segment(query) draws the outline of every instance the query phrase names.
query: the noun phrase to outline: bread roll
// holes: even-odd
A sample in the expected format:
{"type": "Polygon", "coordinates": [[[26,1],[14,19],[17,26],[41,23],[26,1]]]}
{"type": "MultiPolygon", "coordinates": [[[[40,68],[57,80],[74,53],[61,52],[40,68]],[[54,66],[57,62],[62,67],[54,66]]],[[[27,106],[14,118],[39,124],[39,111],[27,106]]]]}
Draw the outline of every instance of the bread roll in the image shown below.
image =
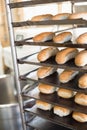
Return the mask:
{"type": "Polygon", "coordinates": [[[84,74],[79,78],[78,83],[79,88],[83,88],[83,89],[87,88],[87,73],[84,74]]]}
{"type": "Polygon", "coordinates": [[[47,48],[46,48],[40,51],[38,55],[37,54],[37,58],[40,62],[45,61],[51,57],[56,55],[58,51],[59,50],[55,47],[49,47],[47,48]]]}
{"type": "Polygon", "coordinates": [[[87,44],[87,32],[82,34],[76,39],[77,44],[87,44]]]}
{"type": "Polygon", "coordinates": [[[67,116],[72,112],[68,109],[63,107],[58,106],[54,106],[53,112],[55,112],[53,113],[61,117],[67,116]]]}
{"type": "Polygon", "coordinates": [[[70,70],[64,70],[59,76],[59,81],[62,83],[66,83],[73,79],[78,73],[78,71],[70,70]]]}
{"type": "Polygon", "coordinates": [[[87,114],[82,113],[78,112],[73,112],[72,116],[74,120],[75,119],[77,121],[82,123],[87,122],[87,114]]]}
{"type": "Polygon", "coordinates": [[[63,98],[67,98],[65,99],[70,98],[74,96],[74,91],[62,88],[59,88],[57,92],[58,96],[62,97],[63,98]]]}
{"type": "Polygon", "coordinates": [[[66,48],[58,52],[55,59],[58,64],[64,64],[65,63],[76,56],[78,52],[79,51],[75,48],[66,48]]]}
{"type": "Polygon", "coordinates": [[[53,41],[56,43],[64,43],[71,40],[72,36],[72,33],[70,32],[63,32],[59,34],[57,34],[57,35],[53,37],[53,41]]]}
{"type": "Polygon", "coordinates": [[[46,102],[39,100],[37,100],[36,103],[37,108],[44,110],[51,110],[52,109],[52,105],[46,102]]]}
{"type": "Polygon", "coordinates": [[[37,35],[33,37],[33,41],[36,42],[43,42],[47,41],[52,40],[54,35],[56,34],[52,32],[43,32],[39,34],[37,34],[37,35]]]}
{"type": "Polygon", "coordinates": [[[31,18],[31,21],[42,21],[51,20],[53,16],[52,14],[41,14],[43,15],[38,15],[31,18]]]}
{"type": "Polygon", "coordinates": [[[74,99],[75,103],[76,103],[83,106],[87,106],[87,95],[83,93],[77,93],[75,96],[75,101],[74,99]]]}
{"type": "Polygon", "coordinates": [[[81,51],[77,54],[75,58],[75,62],[76,66],[80,66],[78,67],[83,66],[85,66],[87,63],[87,50],[83,50],[81,51]]]}
{"type": "Polygon", "coordinates": [[[55,86],[47,85],[49,84],[44,84],[40,83],[38,87],[39,91],[42,93],[47,94],[51,94],[55,92],[56,91],[56,87],[55,86]]]}
{"type": "Polygon", "coordinates": [[[52,20],[61,20],[68,19],[68,18],[70,14],[71,13],[59,13],[61,14],[57,14],[52,17],[52,20]]]}
{"type": "Polygon", "coordinates": [[[71,19],[80,19],[81,18],[87,20],[87,12],[81,12],[79,13],[75,13],[71,14],[68,18],[71,19]]]}
{"type": "Polygon", "coordinates": [[[41,67],[37,70],[37,74],[38,78],[42,78],[41,79],[46,77],[52,74],[56,71],[56,69],[51,67],[41,67]]]}

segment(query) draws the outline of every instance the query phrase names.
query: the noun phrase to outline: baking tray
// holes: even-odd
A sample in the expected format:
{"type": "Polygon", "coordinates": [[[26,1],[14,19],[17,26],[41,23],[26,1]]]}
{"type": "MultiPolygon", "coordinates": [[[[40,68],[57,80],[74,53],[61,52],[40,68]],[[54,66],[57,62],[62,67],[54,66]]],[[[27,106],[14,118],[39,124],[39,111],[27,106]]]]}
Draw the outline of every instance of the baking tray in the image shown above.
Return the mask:
{"type": "Polygon", "coordinates": [[[85,93],[87,94],[87,89],[82,89],[78,87],[78,80],[80,76],[84,74],[85,73],[80,73],[76,76],[74,76],[76,77],[67,83],[60,83],[58,79],[58,74],[56,71],[55,73],[45,78],[41,79],[39,79],[39,82],[47,84],[49,84],[56,87],[60,87],[73,90],[73,91],[85,93]]]}
{"type": "Polygon", "coordinates": [[[29,0],[31,1],[18,2],[11,3],[9,4],[10,8],[18,8],[30,6],[40,4],[46,4],[58,2],[65,2],[70,1],[74,3],[74,2],[78,3],[76,2],[86,2],[87,0],[29,0]]]}
{"type": "Polygon", "coordinates": [[[81,26],[85,27],[83,26],[87,27],[87,21],[82,19],[78,19],[74,20],[73,19],[70,19],[66,20],[54,20],[40,21],[34,21],[36,22],[32,21],[34,22],[30,21],[26,21],[18,22],[14,22],[12,23],[13,27],[18,27],[29,26],[42,25],[71,25],[75,24],[81,26]]]}
{"type": "Polygon", "coordinates": [[[48,66],[57,68],[68,69],[66,68],[79,71],[86,71],[87,73],[87,65],[82,67],[79,67],[75,65],[74,60],[75,59],[70,60],[64,64],[61,65],[56,63],[55,58],[56,57],[52,57],[47,60],[43,62],[39,62],[37,59],[38,52],[37,54],[33,53],[35,54],[32,54],[28,56],[26,56],[20,59],[18,59],[18,63],[23,64],[24,63],[36,65],[43,66],[48,66]]]}
{"type": "MultiPolygon", "coordinates": [[[[23,40],[24,41],[15,41],[15,45],[18,46],[28,45],[35,46],[39,46],[37,45],[42,46],[49,46],[62,47],[66,47],[79,48],[86,48],[87,50],[87,44],[77,44],[73,43],[70,41],[66,43],[60,44],[62,43],[55,43],[51,41],[49,42],[35,42],[23,40]]],[[[27,38],[30,39],[32,38],[27,38]]]]}
{"type": "Polygon", "coordinates": [[[37,116],[33,119],[28,123],[27,122],[27,126],[35,128],[39,130],[71,130],[62,126],[57,125],[47,120],[37,116]]]}
{"type": "Polygon", "coordinates": [[[63,126],[73,130],[86,130],[87,128],[87,123],[82,123],[82,124],[78,122],[73,119],[72,119],[71,115],[70,115],[66,117],[60,117],[54,114],[53,115],[53,111],[44,111],[37,108],[35,104],[31,109],[27,108],[24,110],[27,112],[29,112],[35,115],[43,118],[46,119],[51,122],[57,124],[61,126],[63,126]]]}
{"type": "Polygon", "coordinates": [[[65,99],[58,96],[57,93],[57,92],[52,93],[54,94],[46,94],[48,95],[40,93],[38,89],[38,87],[35,88],[27,93],[23,94],[23,96],[26,96],[32,98],[41,100],[49,103],[55,105],[59,105],[59,106],[68,108],[73,111],[76,111],[83,112],[84,109],[84,113],[87,114],[87,107],[86,106],[82,106],[75,103],[74,101],[74,97],[69,99],[65,99]]]}
{"type": "Polygon", "coordinates": [[[37,71],[39,67],[37,68],[36,68],[24,74],[19,76],[20,81],[21,80],[28,81],[30,80],[32,82],[38,82],[37,73],[37,71]]]}
{"type": "Polygon", "coordinates": [[[38,83],[42,83],[51,85],[55,87],[61,87],[67,89],[73,90],[74,91],[83,93],[87,94],[87,87],[86,89],[82,89],[78,87],[78,79],[85,73],[83,72],[79,72],[79,74],[78,74],[73,78],[75,79],[73,79],[67,83],[60,83],[58,76],[59,77],[58,71],[55,72],[49,76],[46,77],[42,79],[38,79],[37,74],[37,69],[36,69],[32,71],[31,71],[28,73],[24,75],[20,76],[21,81],[22,80],[26,80],[24,81],[28,80],[38,83]]]}

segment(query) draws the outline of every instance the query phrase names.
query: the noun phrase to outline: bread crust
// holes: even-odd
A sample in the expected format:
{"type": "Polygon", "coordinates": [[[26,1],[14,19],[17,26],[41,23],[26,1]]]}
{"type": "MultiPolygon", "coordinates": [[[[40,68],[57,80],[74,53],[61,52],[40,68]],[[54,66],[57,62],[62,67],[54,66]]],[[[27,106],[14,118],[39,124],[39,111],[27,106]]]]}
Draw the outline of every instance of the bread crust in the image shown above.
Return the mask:
{"type": "Polygon", "coordinates": [[[82,34],[76,39],[77,44],[87,44],[87,32],[82,34]]]}
{"type": "Polygon", "coordinates": [[[45,61],[51,57],[56,55],[59,50],[57,49],[59,48],[53,47],[50,47],[46,48],[40,51],[37,56],[38,61],[43,62],[41,61],[45,61]]]}
{"type": "Polygon", "coordinates": [[[69,70],[64,70],[59,76],[59,81],[62,83],[66,83],[73,79],[78,73],[78,71],[76,71],[68,69],[69,70]]]}
{"type": "Polygon", "coordinates": [[[65,99],[72,98],[74,95],[74,91],[62,88],[59,88],[57,92],[57,95],[63,98],[67,98],[65,99]]]}
{"type": "Polygon", "coordinates": [[[36,42],[44,42],[50,40],[52,40],[54,35],[56,34],[53,32],[43,32],[39,34],[37,34],[37,35],[33,37],[33,41],[36,42]]]}
{"type": "Polygon", "coordinates": [[[70,32],[64,32],[60,33],[53,37],[53,41],[56,43],[64,43],[70,41],[72,37],[72,33],[70,32]]]}
{"type": "Polygon", "coordinates": [[[75,48],[66,48],[58,52],[55,59],[58,64],[63,64],[70,60],[70,59],[75,58],[76,54],[77,56],[78,50],[75,48]],[[61,57],[61,58],[60,59],[60,57],[61,57]]]}
{"type": "Polygon", "coordinates": [[[46,84],[40,83],[38,87],[38,88],[41,93],[47,94],[51,94],[55,92],[56,90],[56,88],[57,87],[46,84]]]}
{"type": "Polygon", "coordinates": [[[87,122],[87,114],[82,113],[78,112],[73,112],[72,116],[74,120],[75,119],[77,121],[82,123],[87,122]]]}
{"type": "Polygon", "coordinates": [[[76,103],[83,106],[87,106],[87,95],[83,93],[77,93],[75,96],[75,100],[74,98],[75,103],[76,103]]]}
{"type": "Polygon", "coordinates": [[[67,18],[72,19],[80,19],[81,18],[87,20],[87,12],[81,12],[83,13],[79,12],[81,13],[74,13],[72,14],[67,18]]]}
{"type": "Polygon", "coordinates": [[[36,100],[36,104],[37,108],[47,111],[47,110],[51,110],[52,109],[52,105],[46,102],[40,100],[36,100]]]}
{"type": "Polygon", "coordinates": [[[42,21],[51,20],[53,16],[52,14],[41,14],[43,15],[38,15],[31,18],[31,21],[42,21]]]}
{"type": "Polygon", "coordinates": [[[53,113],[61,117],[67,116],[72,112],[68,109],[63,107],[58,106],[54,106],[53,112],[55,112],[53,113]]]}
{"type": "Polygon", "coordinates": [[[77,54],[75,58],[75,62],[76,66],[85,66],[87,63],[87,50],[83,50],[81,51],[77,54]]]}
{"type": "Polygon", "coordinates": [[[68,18],[70,14],[71,13],[61,13],[54,15],[52,18],[52,20],[61,20],[68,19],[68,18]]]}
{"type": "Polygon", "coordinates": [[[37,74],[38,78],[42,78],[41,79],[46,77],[52,74],[56,71],[56,69],[51,67],[41,67],[37,70],[37,74]]]}
{"type": "Polygon", "coordinates": [[[79,88],[85,89],[86,87],[87,89],[87,73],[84,74],[79,78],[78,83],[79,88]]]}

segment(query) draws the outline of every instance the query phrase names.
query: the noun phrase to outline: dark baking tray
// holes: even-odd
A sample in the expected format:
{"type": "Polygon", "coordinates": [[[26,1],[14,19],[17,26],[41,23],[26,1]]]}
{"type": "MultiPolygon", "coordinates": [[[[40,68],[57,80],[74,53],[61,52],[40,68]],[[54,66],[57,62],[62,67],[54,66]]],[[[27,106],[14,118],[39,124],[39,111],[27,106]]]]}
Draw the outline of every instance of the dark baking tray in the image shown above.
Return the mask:
{"type": "Polygon", "coordinates": [[[42,25],[71,25],[75,24],[81,26],[85,27],[83,26],[87,27],[87,21],[82,19],[78,19],[74,20],[73,19],[70,19],[66,20],[54,20],[40,21],[34,21],[36,22],[29,21],[15,22],[12,23],[13,27],[18,27],[29,26],[42,25]]]}
{"type": "Polygon", "coordinates": [[[50,4],[49,3],[61,2],[65,2],[70,1],[74,3],[75,2],[86,2],[87,0],[31,0],[29,1],[17,2],[11,3],[9,4],[10,8],[18,8],[30,6],[40,4],[48,4],[46,3],[50,4]]]}
{"type": "Polygon", "coordinates": [[[56,87],[60,87],[73,90],[73,91],[85,93],[87,94],[87,89],[82,89],[78,87],[78,78],[79,80],[80,76],[84,74],[84,72],[82,73],[80,73],[76,76],[74,76],[76,77],[67,83],[60,83],[58,79],[58,74],[56,71],[55,73],[45,78],[41,79],[39,79],[39,82],[47,84],[49,84],[56,87]]]}
{"type": "Polygon", "coordinates": [[[28,73],[24,75],[20,76],[20,80],[26,80],[24,81],[29,80],[36,83],[36,84],[39,83],[43,83],[51,85],[55,87],[60,87],[72,90],[78,92],[86,93],[87,95],[87,89],[82,89],[78,87],[78,80],[80,77],[81,76],[85,73],[83,72],[78,72],[80,73],[76,76],[74,76],[76,77],[67,83],[60,83],[59,81],[59,77],[58,79],[59,75],[57,71],[52,74],[51,75],[46,77],[42,79],[38,79],[38,77],[36,77],[36,79],[33,78],[32,80],[31,76],[29,76],[32,72],[32,75],[36,75],[37,76],[37,71],[35,71],[38,69],[36,69],[32,71],[31,71],[28,73]]]}
{"type": "Polygon", "coordinates": [[[43,66],[48,66],[57,68],[68,69],[66,68],[80,71],[87,71],[87,65],[82,67],[79,67],[75,65],[74,60],[75,59],[70,60],[64,64],[60,65],[62,64],[57,64],[55,60],[55,57],[52,57],[47,60],[43,62],[39,62],[37,59],[38,52],[37,54],[33,54],[22,58],[20,59],[18,59],[18,63],[23,64],[24,63],[36,65],[43,66]]]}
{"type": "Polygon", "coordinates": [[[35,88],[27,93],[23,94],[24,96],[28,96],[28,97],[41,100],[49,103],[55,105],[59,105],[59,106],[68,108],[73,111],[76,111],[83,112],[83,110],[86,115],[87,113],[87,107],[86,106],[82,106],[75,103],[74,101],[74,97],[69,99],[65,99],[58,96],[57,93],[58,92],[56,92],[52,94],[46,94],[48,95],[40,93],[38,89],[38,87],[35,88]]]}
{"type": "Polygon", "coordinates": [[[40,117],[37,116],[33,119],[28,123],[27,122],[27,126],[29,126],[35,128],[39,130],[71,130],[62,126],[60,126],[49,121],[40,117]]]}
{"type": "Polygon", "coordinates": [[[80,123],[76,121],[73,119],[72,119],[71,115],[70,115],[66,117],[60,117],[52,113],[54,112],[50,111],[44,111],[39,109],[35,106],[34,105],[31,109],[27,108],[24,110],[27,112],[29,112],[35,115],[43,118],[49,120],[47,121],[51,121],[51,122],[59,125],[62,126],[66,127],[73,130],[86,130],[87,128],[87,123],[80,123]]]}
{"type": "Polygon", "coordinates": [[[24,40],[22,41],[15,41],[15,45],[18,46],[27,45],[36,46],[40,45],[38,46],[49,46],[62,47],[66,47],[79,48],[86,48],[87,50],[87,44],[84,44],[80,45],[82,44],[77,44],[73,43],[70,41],[66,43],[60,44],[62,43],[55,43],[51,41],[49,42],[37,42],[37,43],[29,41],[24,40]]]}

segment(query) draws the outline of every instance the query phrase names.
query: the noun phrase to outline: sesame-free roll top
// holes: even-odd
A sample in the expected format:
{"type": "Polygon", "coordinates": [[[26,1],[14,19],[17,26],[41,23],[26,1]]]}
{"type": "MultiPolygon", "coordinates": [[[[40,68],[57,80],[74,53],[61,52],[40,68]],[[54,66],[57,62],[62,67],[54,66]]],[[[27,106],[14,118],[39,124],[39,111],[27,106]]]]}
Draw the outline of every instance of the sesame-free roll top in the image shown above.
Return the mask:
{"type": "Polygon", "coordinates": [[[37,59],[41,62],[45,61],[51,57],[56,55],[58,51],[58,48],[54,47],[50,47],[46,48],[40,51],[37,56],[37,59]]]}
{"type": "Polygon", "coordinates": [[[56,43],[64,43],[70,41],[71,41],[72,35],[72,33],[70,32],[63,32],[58,34],[53,37],[53,41],[56,43]]]}
{"type": "Polygon", "coordinates": [[[48,41],[53,39],[53,36],[56,34],[53,32],[43,32],[41,33],[40,33],[34,36],[33,39],[34,42],[43,42],[48,41]]]}
{"type": "Polygon", "coordinates": [[[31,18],[31,21],[42,21],[51,20],[53,16],[52,14],[44,14],[40,15],[34,16],[31,18]]]}
{"type": "Polygon", "coordinates": [[[75,48],[66,48],[58,52],[55,59],[58,64],[63,64],[72,59],[75,58],[76,54],[77,56],[78,50],[75,48]]]}
{"type": "Polygon", "coordinates": [[[41,79],[46,77],[52,74],[56,71],[56,69],[52,67],[41,67],[37,70],[37,74],[38,78],[42,78],[41,79]]]}

